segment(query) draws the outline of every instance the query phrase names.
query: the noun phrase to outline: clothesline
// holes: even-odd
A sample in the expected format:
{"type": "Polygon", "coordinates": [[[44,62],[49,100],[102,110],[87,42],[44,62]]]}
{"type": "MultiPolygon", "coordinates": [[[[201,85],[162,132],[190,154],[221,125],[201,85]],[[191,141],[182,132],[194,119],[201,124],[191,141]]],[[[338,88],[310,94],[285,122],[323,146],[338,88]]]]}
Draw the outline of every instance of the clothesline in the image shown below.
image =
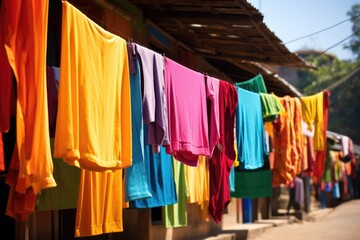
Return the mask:
{"type": "MultiPolygon", "coordinates": [[[[283,136],[285,143],[277,146],[290,151],[296,158],[291,159],[292,166],[296,164],[296,168],[287,169],[279,165],[275,166],[278,176],[277,183],[288,183],[301,170],[299,162],[294,163],[294,159],[299,160],[301,151],[288,147],[288,136],[292,137],[291,141],[301,146],[300,124],[294,125],[295,119],[302,119],[300,98],[280,98],[287,113],[283,114],[280,106],[276,106],[278,97],[274,95],[265,95],[267,91],[262,75],[258,75],[248,81],[234,84],[210,76],[182,65],[156,52],[131,41],[127,42],[122,38],[102,28],[84,14],[67,2],[63,2],[63,15],[59,97],[59,105],[55,133],[54,156],[61,158],[68,164],[81,168],[78,212],[76,222],[76,236],[95,235],[103,231],[92,226],[115,226],[112,231],[122,231],[122,222],[111,223],[112,219],[122,219],[122,192],[126,191],[133,206],[148,207],[160,200],[165,205],[175,203],[176,199],[172,175],[172,158],[191,166],[198,166],[199,156],[208,156],[211,185],[209,211],[216,222],[220,222],[224,210],[230,201],[229,176],[234,160],[238,157],[240,164],[236,170],[235,179],[243,184],[243,174],[253,174],[245,170],[258,170],[263,167],[260,173],[262,183],[266,182],[265,196],[271,195],[271,172],[264,158],[268,156],[264,136],[263,116],[270,117],[269,121],[277,120],[278,134],[283,136]],[[124,168],[126,180],[145,187],[144,181],[150,185],[164,182],[170,185],[171,198],[166,195],[155,197],[156,191],[133,197],[128,194],[131,187],[122,188],[124,168]],[[295,126],[299,134],[287,134],[295,126]],[[92,206],[97,206],[99,211],[94,214],[92,206]],[[159,178],[159,181],[149,181],[150,177],[159,178]],[[237,128],[235,137],[234,130],[235,119],[237,128]],[[105,182],[109,188],[102,187],[105,182]],[[145,156],[149,161],[144,164],[145,156]],[[298,112],[294,111],[296,105],[298,112]]],[[[317,102],[317,98],[324,96],[320,92],[316,99],[312,96],[304,102],[307,108],[307,122],[316,121],[322,124],[316,111],[322,111],[323,102],[317,102]]],[[[23,159],[25,155],[19,150],[21,162],[32,163],[39,158],[23,159]]],[[[45,105],[46,93],[35,96],[45,98],[36,100],[45,105]]],[[[47,126],[45,106],[41,126],[47,126]]],[[[45,128],[41,128],[44,134],[40,140],[49,141],[45,128]]],[[[36,189],[35,194],[31,193],[32,200],[41,189],[35,184],[36,189]]],[[[23,165],[19,172],[25,174],[28,166],[23,165]]],[[[50,181],[43,188],[54,186],[54,181],[50,181]]],[[[16,154],[12,169],[16,174],[16,154]]],[[[52,175],[52,165],[49,161],[48,173],[52,175]]],[[[22,77],[19,81],[19,90],[23,90],[22,77]]],[[[279,155],[279,162],[288,160],[279,155]]],[[[46,44],[42,40],[40,47],[45,48],[46,44]]],[[[37,67],[41,68],[46,65],[42,62],[37,67]]],[[[52,161],[49,154],[47,160],[52,161]]],[[[241,197],[237,192],[234,196],[241,197]]],[[[17,129],[22,130],[22,124],[17,129]]],[[[15,190],[16,183],[12,183],[15,190]]],[[[34,169],[34,174],[39,173],[34,169]]]]}

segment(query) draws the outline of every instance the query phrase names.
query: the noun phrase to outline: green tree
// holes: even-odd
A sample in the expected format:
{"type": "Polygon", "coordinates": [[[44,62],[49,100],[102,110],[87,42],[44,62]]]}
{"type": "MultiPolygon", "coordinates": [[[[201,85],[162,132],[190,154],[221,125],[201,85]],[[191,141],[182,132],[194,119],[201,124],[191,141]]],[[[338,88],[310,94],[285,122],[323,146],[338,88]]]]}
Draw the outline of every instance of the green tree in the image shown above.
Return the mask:
{"type": "Polygon", "coordinates": [[[339,80],[344,76],[353,70],[357,65],[357,64],[350,61],[343,61],[332,55],[326,54],[314,54],[306,56],[305,60],[315,66],[317,70],[303,70],[299,72],[299,76],[301,80],[302,79],[298,89],[306,95],[310,95],[316,93],[325,89],[332,84],[339,80]]]}
{"type": "Polygon", "coordinates": [[[357,58],[359,61],[360,57],[360,4],[354,4],[349,12],[347,12],[347,15],[350,17],[353,24],[352,28],[353,34],[353,35],[349,43],[350,44],[345,45],[346,50],[347,49],[350,49],[357,58]]]}

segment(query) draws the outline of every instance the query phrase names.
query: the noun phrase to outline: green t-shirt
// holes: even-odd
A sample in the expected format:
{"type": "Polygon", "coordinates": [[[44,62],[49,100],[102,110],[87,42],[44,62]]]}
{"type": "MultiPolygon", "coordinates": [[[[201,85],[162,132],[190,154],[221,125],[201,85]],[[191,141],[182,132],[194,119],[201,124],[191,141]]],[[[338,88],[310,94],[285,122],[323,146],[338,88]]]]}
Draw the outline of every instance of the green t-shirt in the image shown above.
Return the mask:
{"type": "Polygon", "coordinates": [[[163,227],[168,228],[183,227],[187,226],[187,194],[185,174],[184,164],[174,159],[173,160],[173,174],[176,186],[176,191],[178,199],[178,203],[172,205],[168,205],[162,208],[163,223],[163,227]]]}

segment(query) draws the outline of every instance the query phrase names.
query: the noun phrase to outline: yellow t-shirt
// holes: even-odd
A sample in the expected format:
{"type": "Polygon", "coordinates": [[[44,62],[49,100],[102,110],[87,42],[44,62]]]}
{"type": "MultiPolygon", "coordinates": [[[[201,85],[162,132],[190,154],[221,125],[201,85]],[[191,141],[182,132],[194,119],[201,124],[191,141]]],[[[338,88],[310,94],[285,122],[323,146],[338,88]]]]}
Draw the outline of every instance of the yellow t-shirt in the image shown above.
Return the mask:
{"type": "Polygon", "coordinates": [[[123,231],[123,192],[122,169],[104,172],[96,172],[81,169],[81,174],[77,210],[75,224],[75,237],[81,237],[90,236],[114,232],[119,232],[123,231]]]}
{"type": "Polygon", "coordinates": [[[119,232],[123,230],[122,216],[123,194],[122,169],[132,164],[130,93],[130,83],[126,44],[124,40],[104,30],[67,2],[63,2],[61,61],[58,111],[55,138],[55,156],[64,158],[67,163],[82,168],[81,173],[76,219],[75,237],[89,236],[113,232],[119,232]]]}
{"type": "Polygon", "coordinates": [[[321,92],[311,96],[301,97],[301,102],[302,108],[303,120],[308,124],[308,128],[311,132],[314,124],[315,124],[314,143],[314,150],[318,150],[320,151],[324,149],[325,145],[323,130],[323,92],[321,92]]]}
{"type": "Polygon", "coordinates": [[[199,216],[202,221],[209,221],[209,213],[208,209],[210,193],[210,177],[207,157],[203,156],[199,156],[198,165],[199,166],[195,167],[185,165],[185,176],[187,188],[188,203],[196,203],[200,208],[200,212],[199,216]]]}
{"type": "Polygon", "coordinates": [[[98,171],[113,170],[127,167],[132,164],[131,155],[131,122],[130,99],[130,82],[126,43],[123,39],[103,29],[67,2],[63,2],[62,37],[60,74],[60,80],[58,98],[58,111],[55,136],[55,157],[61,157],[68,163],[87,170],[98,171]]]}
{"type": "Polygon", "coordinates": [[[193,167],[186,165],[185,166],[185,171],[186,181],[188,193],[188,202],[191,203],[196,203],[200,204],[205,201],[209,201],[210,190],[209,187],[210,187],[209,182],[209,170],[207,162],[208,161],[206,157],[204,156],[199,156],[198,165],[197,167],[193,167]]]}

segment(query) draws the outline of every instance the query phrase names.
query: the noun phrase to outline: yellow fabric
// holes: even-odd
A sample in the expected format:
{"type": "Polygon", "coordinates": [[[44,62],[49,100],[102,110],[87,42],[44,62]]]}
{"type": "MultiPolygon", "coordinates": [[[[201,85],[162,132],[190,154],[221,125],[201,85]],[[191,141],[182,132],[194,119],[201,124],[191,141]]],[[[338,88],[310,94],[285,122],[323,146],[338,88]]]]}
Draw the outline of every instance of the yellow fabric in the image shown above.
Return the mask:
{"type": "Polygon", "coordinates": [[[197,203],[200,205],[205,201],[209,201],[210,192],[209,175],[209,170],[206,156],[199,156],[198,167],[193,167],[186,165],[185,166],[186,181],[188,193],[188,203],[197,203]]]}
{"type": "Polygon", "coordinates": [[[63,2],[61,61],[57,122],[55,137],[55,157],[61,157],[68,163],[88,170],[97,171],[113,170],[127,167],[131,165],[131,142],[130,80],[128,60],[127,56],[126,41],[115,35],[103,29],[67,2],[63,2]]]}
{"type": "Polygon", "coordinates": [[[122,169],[116,170],[112,172],[95,172],[81,169],[81,173],[80,184],[76,217],[75,228],[75,237],[80,237],[97,235],[107,233],[123,231],[122,210],[123,212],[123,194],[122,169]]]}
{"type": "Polygon", "coordinates": [[[234,164],[233,164],[235,168],[239,166],[240,164],[239,160],[238,159],[238,150],[236,145],[234,145],[235,155],[235,157],[234,164]]]}
{"type": "Polygon", "coordinates": [[[205,201],[200,204],[199,203],[200,213],[200,220],[204,222],[208,222],[210,221],[209,212],[209,208],[208,210],[209,205],[209,201],[205,201]]]}
{"type": "MultiPolygon", "coordinates": [[[[130,206],[129,202],[125,200],[125,191],[122,191],[122,205],[123,209],[128,209],[130,206]]],[[[125,189],[126,184],[125,171],[123,171],[122,182],[122,189],[125,189]]]]}
{"type": "Polygon", "coordinates": [[[67,163],[82,168],[81,173],[76,219],[75,232],[75,237],[89,236],[114,232],[119,232],[123,230],[122,216],[123,194],[122,169],[131,165],[131,126],[129,69],[127,56],[126,41],[104,30],[67,2],[63,2],[61,61],[60,79],[57,122],[55,138],[55,156],[64,158],[67,163]]]}
{"type": "Polygon", "coordinates": [[[210,177],[209,172],[208,161],[207,157],[203,156],[199,156],[198,167],[192,167],[185,164],[185,174],[187,189],[188,203],[196,203],[198,204],[200,212],[199,214],[201,221],[209,222],[209,213],[208,209],[210,192],[210,177]]]}
{"type": "Polygon", "coordinates": [[[313,124],[315,124],[314,143],[314,150],[318,150],[319,151],[324,150],[325,145],[324,141],[323,128],[323,92],[320,92],[320,93],[310,96],[305,97],[301,97],[302,112],[303,116],[303,120],[307,123],[309,132],[313,130],[313,124]]]}
{"type": "MultiPolygon", "coordinates": [[[[274,134],[273,131],[274,131],[272,122],[265,122],[264,124],[264,128],[265,130],[271,138],[274,138],[274,134]]],[[[283,113],[282,111],[281,114],[285,114],[285,109],[283,113]]]]}

